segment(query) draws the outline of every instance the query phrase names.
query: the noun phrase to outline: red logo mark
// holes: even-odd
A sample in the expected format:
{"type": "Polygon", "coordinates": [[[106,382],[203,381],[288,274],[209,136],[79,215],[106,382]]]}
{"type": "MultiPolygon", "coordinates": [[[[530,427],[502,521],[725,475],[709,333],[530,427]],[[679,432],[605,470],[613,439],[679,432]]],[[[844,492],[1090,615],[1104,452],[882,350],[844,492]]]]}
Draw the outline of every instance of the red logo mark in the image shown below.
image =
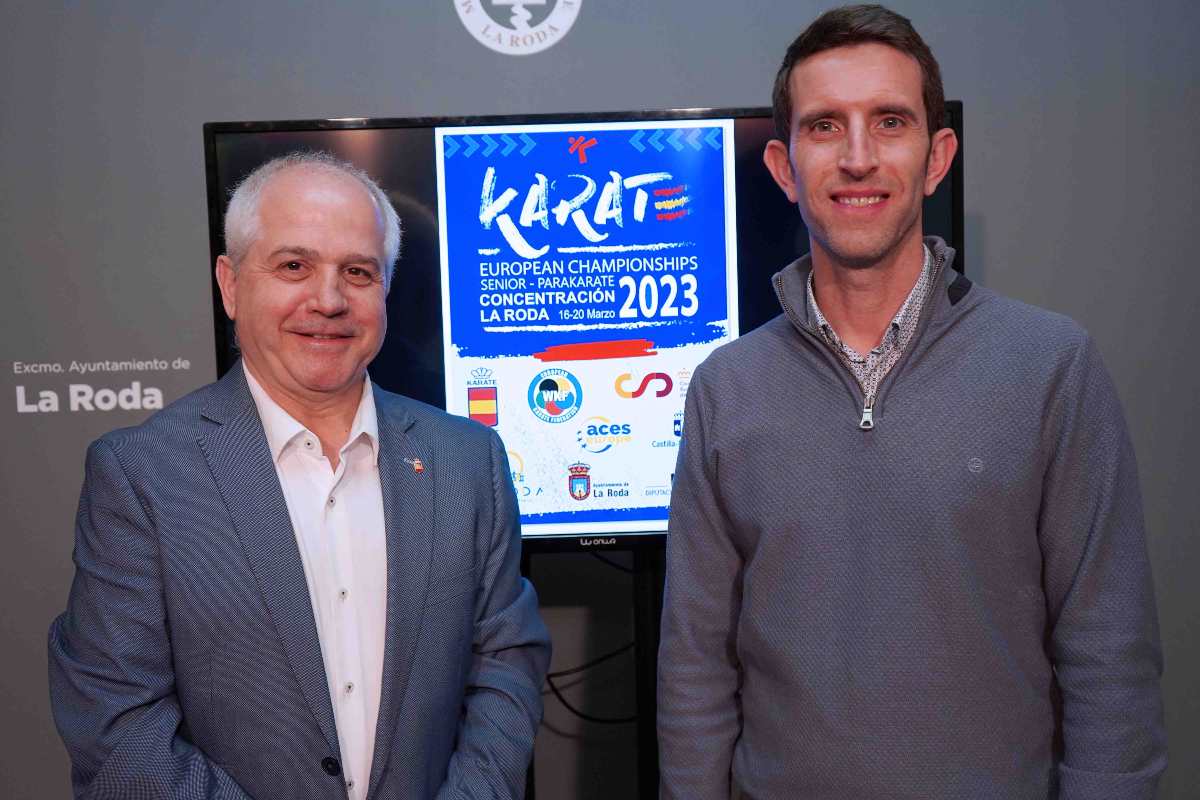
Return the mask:
{"type": "Polygon", "coordinates": [[[591,147],[597,144],[597,140],[593,137],[585,140],[584,134],[577,137],[567,137],[570,144],[569,153],[577,153],[579,158],[579,163],[586,164],[587,160],[586,150],[591,147]]]}
{"type": "Polygon", "coordinates": [[[644,376],[636,390],[631,391],[625,387],[632,378],[631,373],[625,373],[618,376],[615,382],[615,388],[619,396],[626,398],[634,398],[641,397],[647,390],[652,381],[658,380],[664,385],[654,393],[656,397],[663,397],[670,393],[673,387],[673,381],[667,373],[655,372],[644,376]]]}

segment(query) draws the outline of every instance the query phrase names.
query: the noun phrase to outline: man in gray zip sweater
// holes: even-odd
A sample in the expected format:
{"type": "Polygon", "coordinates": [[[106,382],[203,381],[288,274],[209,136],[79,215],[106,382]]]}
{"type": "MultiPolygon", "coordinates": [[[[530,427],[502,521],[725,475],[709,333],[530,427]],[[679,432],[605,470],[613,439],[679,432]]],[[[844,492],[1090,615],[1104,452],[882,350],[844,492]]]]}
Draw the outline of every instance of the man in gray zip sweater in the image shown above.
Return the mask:
{"type": "Polygon", "coordinates": [[[784,314],[712,354],[691,380],[672,502],[659,680],[659,728],[663,799],[800,798],[804,800],[981,799],[1127,800],[1152,797],[1166,760],[1159,680],[1162,664],[1134,456],[1114,388],[1087,333],[1069,319],[998,296],[952,270],[953,250],[921,235],[921,203],[946,174],[958,146],[953,131],[941,127],[944,100],[937,62],[906,19],[875,5],[828,11],[790,46],[773,95],[778,134],[765,153],[766,164],[808,224],[812,254],[784,268],[773,280],[784,314]]]}

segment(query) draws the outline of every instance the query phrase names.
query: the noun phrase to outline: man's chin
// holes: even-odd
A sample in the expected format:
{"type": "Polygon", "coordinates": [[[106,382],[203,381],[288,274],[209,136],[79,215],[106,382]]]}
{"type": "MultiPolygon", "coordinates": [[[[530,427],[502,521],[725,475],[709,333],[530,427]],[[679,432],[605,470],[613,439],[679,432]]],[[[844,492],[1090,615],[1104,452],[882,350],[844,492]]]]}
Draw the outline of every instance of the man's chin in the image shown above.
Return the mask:
{"type": "Polygon", "coordinates": [[[315,396],[334,396],[353,391],[360,391],[363,378],[362,373],[350,375],[342,374],[331,375],[325,374],[305,377],[302,384],[305,390],[315,396]]]}
{"type": "Polygon", "coordinates": [[[889,261],[902,249],[906,236],[880,236],[877,230],[871,235],[845,235],[822,239],[813,238],[813,246],[822,248],[832,261],[839,266],[853,270],[869,269],[889,261]]]}
{"type": "Polygon", "coordinates": [[[834,262],[840,266],[848,269],[859,270],[869,269],[882,263],[896,248],[877,244],[871,244],[854,243],[852,244],[837,244],[825,248],[834,262]]]}
{"type": "Polygon", "coordinates": [[[361,391],[364,371],[341,367],[312,368],[316,366],[310,363],[303,366],[307,368],[287,370],[287,376],[282,378],[281,382],[287,385],[286,391],[296,397],[311,402],[318,403],[361,391]]]}

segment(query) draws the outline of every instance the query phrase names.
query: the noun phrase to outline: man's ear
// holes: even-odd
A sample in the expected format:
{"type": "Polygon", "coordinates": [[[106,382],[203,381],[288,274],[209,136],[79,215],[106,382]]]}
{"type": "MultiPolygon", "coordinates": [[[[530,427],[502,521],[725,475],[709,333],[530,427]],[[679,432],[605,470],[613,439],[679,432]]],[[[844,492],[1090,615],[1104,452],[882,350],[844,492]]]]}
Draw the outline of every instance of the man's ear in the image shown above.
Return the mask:
{"type": "Polygon", "coordinates": [[[223,304],[225,311],[230,320],[236,320],[236,288],[237,274],[231,260],[227,255],[220,255],[216,261],[215,274],[220,290],[223,304]]]}
{"type": "Polygon", "coordinates": [[[779,139],[772,139],[767,143],[763,155],[764,163],[777,184],[792,203],[796,203],[798,199],[794,174],[790,160],[790,155],[786,144],[779,139]]]}
{"type": "Polygon", "coordinates": [[[949,128],[943,128],[933,134],[927,165],[926,175],[924,183],[924,193],[926,197],[932,195],[949,170],[952,164],[958,149],[958,142],[955,132],[949,128]]]}

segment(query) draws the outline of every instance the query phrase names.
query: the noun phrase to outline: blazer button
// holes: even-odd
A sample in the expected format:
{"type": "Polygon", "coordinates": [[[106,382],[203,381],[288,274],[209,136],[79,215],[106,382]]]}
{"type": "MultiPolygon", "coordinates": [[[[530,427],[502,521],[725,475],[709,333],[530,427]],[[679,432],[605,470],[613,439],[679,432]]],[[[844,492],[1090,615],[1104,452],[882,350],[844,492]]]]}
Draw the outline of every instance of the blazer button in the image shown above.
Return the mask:
{"type": "Polygon", "coordinates": [[[329,756],[322,759],[321,766],[326,773],[331,776],[337,776],[341,774],[341,766],[337,758],[329,756]]]}

